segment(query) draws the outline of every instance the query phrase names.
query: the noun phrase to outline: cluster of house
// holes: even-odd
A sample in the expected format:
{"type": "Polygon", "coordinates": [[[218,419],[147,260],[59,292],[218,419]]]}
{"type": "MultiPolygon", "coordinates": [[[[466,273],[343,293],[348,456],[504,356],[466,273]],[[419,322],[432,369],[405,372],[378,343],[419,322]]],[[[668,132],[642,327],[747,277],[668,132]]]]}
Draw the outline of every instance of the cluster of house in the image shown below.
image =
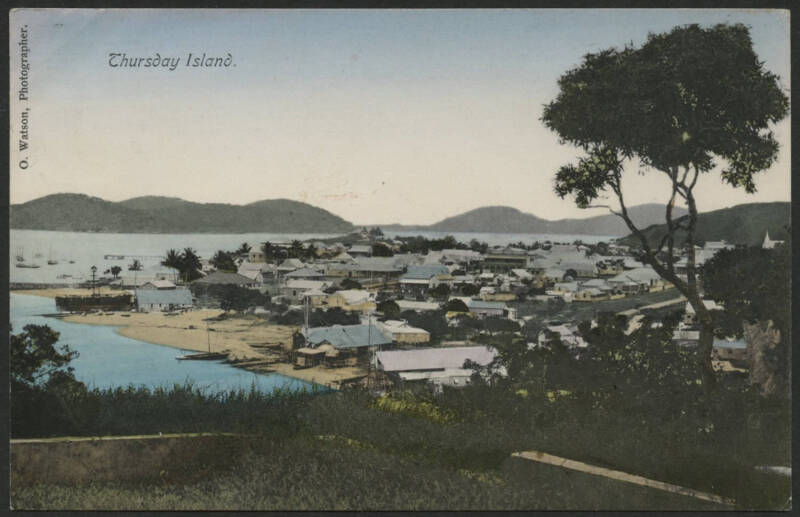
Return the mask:
{"type": "MultiPolygon", "coordinates": [[[[219,301],[201,287],[232,285],[269,294],[272,300],[298,310],[338,308],[361,315],[361,324],[306,328],[296,336],[293,358],[296,367],[326,366],[331,368],[371,364],[396,382],[424,381],[439,385],[469,382],[464,361],[485,365],[491,363],[486,347],[429,347],[430,333],[400,320],[372,321],[380,301],[391,299],[403,311],[429,311],[442,309],[444,303],[457,298],[464,302],[470,316],[478,318],[497,316],[522,323],[507,302],[532,297],[542,300],[557,297],[569,302],[590,302],[613,299],[672,288],[651,268],[634,259],[626,246],[610,244],[606,255],[589,254],[590,248],[581,244],[547,244],[536,249],[522,249],[509,246],[489,248],[485,253],[461,249],[446,249],[425,254],[400,253],[401,241],[386,239],[376,241],[364,235],[364,242],[350,245],[315,242],[305,244],[305,259],[268,260],[259,246],[238,260],[238,272],[222,272],[206,266],[202,277],[187,285],[178,285],[176,272],[162,269],[156,276],[135,286],[135,299],[138,310],[155,311],[218,306],[219,301]],[[372,256],[375,244],[395,252],[392,256],[372,256]]],[[[574,322],[554,322],[547,324],[534,345],[542,346],[555,335],[572,349],[587,347],[574,322]]],[[[696,262],[700,265],[731,244],[711,241],[696,249],[696,262]]],[[[683,344],[697,339],[692,322],[687,319],[676,332],[675,341],[683,344]]],[[[737,343],[720,354],[739,355],[737,343]]],[[[683,257],[676,264],[679,272],[687,263],[683,257]]],[[[764,247],[774,245],[767,234],[764,247]]]]}

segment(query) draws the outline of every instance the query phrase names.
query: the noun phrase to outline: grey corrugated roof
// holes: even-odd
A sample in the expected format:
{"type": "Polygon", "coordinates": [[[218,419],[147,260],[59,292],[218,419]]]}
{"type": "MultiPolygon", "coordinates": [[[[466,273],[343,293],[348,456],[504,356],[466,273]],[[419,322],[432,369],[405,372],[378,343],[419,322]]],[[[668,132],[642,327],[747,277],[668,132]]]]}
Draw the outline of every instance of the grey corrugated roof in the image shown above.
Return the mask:
{"type": "Polygon", "coordinates": [[[471,300],[467,303],[468,309],[506,309],[506,305],[504,302],[500,302],[477,300],[471,300]]]}
{"type": "Polygon", "coordinates": [[[449,270],[445,265],[435,264],[425,264],[423,265],[409,265],[407,271],[402,277],[402,279],[411,280],[428,280],[437,275],[444,274],[449,274],[449,270]]]}
{"type": "Polygon", "coordinates": [[[155,289],[136,289],[135,293],[138,306],[155,305],[192,305],[192,296],[190,291],[185,288],[178,288],[161,290],[155,289]]]}
{"type": "Polygon", "coordinates": [[[250,284],[254,284],[255,281],[243,275],[235,273],[216,271],[202,278],[196,280],[192,283],[201,284],[210,284],[223,285],[230,284],[235,285],[250,284]]]}
{"type": "Polygon", "coordinates": [[[335,325],[330,327],[324,327],[312,328],[308,330],[308,334],[307,341],[314,345],[318,345],[327,342],[338,349],[355,348],[368,346],[383,345],[392,343],[391,337],[387,337],[376,325],[335,325]]]}

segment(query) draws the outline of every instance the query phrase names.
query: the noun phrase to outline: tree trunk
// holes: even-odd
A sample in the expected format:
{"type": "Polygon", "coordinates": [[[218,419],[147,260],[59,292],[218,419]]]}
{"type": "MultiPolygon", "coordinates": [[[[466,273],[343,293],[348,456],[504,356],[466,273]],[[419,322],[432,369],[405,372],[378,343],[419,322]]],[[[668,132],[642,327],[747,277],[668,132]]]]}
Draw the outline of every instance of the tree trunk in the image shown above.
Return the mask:
{"type": "Polygon", "coordinates": [[[703,381],[703,385],[706,390],[713,390],[716,386],[716,374],[713,367],[712,358],[713,343],[714,339],[713,324],[710,312],[704,305],[702,300],[696,290],[689,298],[689,302],[695,310],[696,315],[696,319],[700,327],[700,332],[698,345],[701,361],[703,381]]]}

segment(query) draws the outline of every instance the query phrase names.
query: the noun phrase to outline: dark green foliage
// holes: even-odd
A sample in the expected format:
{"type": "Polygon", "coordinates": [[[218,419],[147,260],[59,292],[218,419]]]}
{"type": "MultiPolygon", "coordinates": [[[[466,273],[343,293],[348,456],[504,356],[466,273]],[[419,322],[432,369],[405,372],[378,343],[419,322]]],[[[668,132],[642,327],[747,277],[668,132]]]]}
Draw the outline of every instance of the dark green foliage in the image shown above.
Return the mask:
{"type": "Polygon", "coordinates": [[[486,253],[488,250],[488,243],[479,241],[476,239],[471,239],[469,243],[469,250],[476,251],[480,253],[486,253]]]}
{"type": "Polygon", "coordinates": [[[341,289],[346,290],[358,290],[362,289],[362,285],[357,281],[350,278],[346,278],[341,281],[340,285],[341,289]]]}
{"type": "Polygon", "coordinates": [[[377,310],[383,313],[386,318],[392,318],[396,316],[401,312],[399,307],[397,303],[393,300],[386,300],[377,304],[377,310]]]}
{"type": "Polygon", "coordinates": [[[469,309],[463,301],[459,299],[451,299],[446,302],[443,307],[443,310],[447,312],[469,312],[469,309]]]}
{"type": "Polygon", "coordinates": [[[234,253],[226,252],[222,250],[218,250],[210,260],[210,262],[218,271],[237,272],[237,266],[234,260],[234,253]]]}
{"type": "Polygon", "coordinates": [[[438,285],[434,288],[429,291],[430,295],[434,298],[438,300],[445,300],[449,297],[450,293],[450,289],[448,285],[443,283],[438,285]]]}
{"type": "Polygon", "coordinates": [[[277,255],[278,249],[268,241],[262,244],[261,250],[264,254],[265,260],[268,262],[275,259],[277,255]]]}
{"type": "Polygon", "coordinates": [[[35,414],[24,414],[21,419],[14,418],[13,435],[23,437],[125,435],[183,432],[243,432],[256,429],[269,429],[271,433],[294,431],[298,424],[296,416],[299,408],[313,393],[291,392],[287,389],[277,389],[272,393],[264,394],[253,389],[233,391],[215,394],[187,384],[153,389],[133,386],[107,390],[76,390],[62,397],[62,404],[46,406],[38,406],[35,414]]]}
{"type": "Polygon", "coordinates": [[[86,391],[85,385],[75,379],[70,362],[79,355],[67,345],[57,346],[59,334],[46,325],[26,325],[20,334],[10,334],[9,351],[11,408],[10,415],[12,436],[27,435],[42,424],[43,415],[51,415],[53,428],[63,428],[69,425],[74,416],[68,400],[86,391]]]}
{"type": "Polygon", "coordinates": [[[393,256],[393,252],[389,247],[382,243],[377,243],[372,246],[372,256],[379,257],[389,257],[393,256]]]}
{"type": "Polygon", "coordinates": [[[746,248],[720,251],[703,266],[701,273],[706,297],[721,303],[725,309],[721,311],[713,311],[716,332],[719,337],[734,335],[743,337],[743,323],[756,324],[766,324],[771,321],[780,334],[779,340],[776,344],[756,338],[749,343],[751,381],[764,384],[766,392],[787,395],[791,389],[792,338],[791,283],[791,241],[772,249],[746,248]]]}
{"type": "Polygon", "coordinates": [[[293,240],[290,245],[289,249],[287,250],[288,254],[288,258],[304,258],[304,250],[303,243],[298,240],[293,240]]]}
{"type": "Polygon", "coordinates": [[[268,305],[270,301],[270,296],[253,289],[227,284],[229,285],[212,285],[207,287],[208,293],[218,298],[220,302],[220,306],[223,310],[240,312],[255,307],[264,307],[268,305]]]}
{"type": "Polygon", "coordinates": [[[187,247],[182,252],[172,249],[168,250],[165,257],[160,264],[167,267],[173,268],[178,270],[183,281],[189,282],[201,277],[200,271],[202,267],[199,256],[197,256],[196,252],[193,248],[187,247]]]}
{"type": "Polygon", "coordinates": [[[312,327],[317,327],[337,325],[354,325],[360,322],[359,316],[357,312],[350,312],[338,307],[333,307],[326,310],[316,309],[309,315],[309,325],[312,327]]]}
{"type": "Polygon", "coordinates": [[[756,58],[747,26],[721,24],[704,30],[697,25],[681,26],[663,34],[651,34],[640,48],[611,49],[584,56],[583,64],[560,77],[558,98],[546,106],[541,120],[563,140],[579,147],[587,154],[576,163],[561,167],[556,174],[555,192],[561,197],[573,196],[578,207],[586,207],[607,190],[613,192],[620,207],[615,213],[624,220],[642,247],[642,260],[685,295],[696,311],[700,332],[698,344],[706,387],[713,389],[714,377],[711,358],[713,339],[710,315],[701,302],[693,262],[698,210],[694,190],[700,175],[715,170],[717,160],[723,161],[722,180],[749,193],[755,192],[754,174],[769,168],[778,155],[778,144],[770,128],[787,115],[789,101],[775,76],[756,58]],[[670,180],[665,221],[667,228],[663,239],[653,247],[628,214],[622,191],[624,161],[633,161],[663,174],[670,180]],[[683,231],[690,251],[685,278],[677,275],[672,263],[678,230],[683,231]],[[676,203],[685,203],[690,213],[682,217],[672,212],[676,203]]]}
{"type": "Polygon", "coordinates": [[[59,333],[44,325],[26,325],[20,334],[10,334],[9,356],[11,390],[30,389],[46,385],[58,376],[72,376],[73,368],[68,364],[79,355],[67,345],[56,346],[59,337],[59,333]]]}
{"type": "Polygon", "coordinates": [[[234,250],[234,254],[239,255],[247,255],[250,251],[252,248],[247,242],[243,242],[235,252],[234,250]]]}
{"type": "Polygon", "coordinates": [[[430,334],[430,338],[432,342],[436,342],[450,335],[450,330],[443,310],[416,312],[412,310],[407,310],[400,313],[399,318],[408,322],[409,325],[427,330],[430,334]]]}
{"type": "MultiPolygon", "coordinates": [[[[768,126],[784,118],[788,110],[788,98],[780,87],[778,77],[765,69],[754,53],[748,29],[743,25],[720,25],[706,29],[690,24],[663,34],[651,35],[641,48],[612,49],[586,55],[581,66],[566,73],[559,80],[560,91],[557,99],[546,106],[542,120],[565,140],[583,148],[610,152],[602,170],[613,170],[616,157],[638,157],[644,165],[665,171],[691,164],[705,172],[713,168],[715,155],[726,161],[721,177],[731,185],[744,187],[747,192],[754,192],[753,174],[769,167],[775,158],[778,146],[768,126]]],[[[591,200],[606,182],[595,173],[587,185],[558,181],[567,190],[591,200]]],[[[575,171],[590,171],[596,162],[592,160],[576,167],[575,171]]],[[[607,155],[593,153],[594,159],[607,155]]]]}
{"type": "Polygon", "coordinates": [[[457,241],[452,235],[448,235],[443,238],[435,239],[428,239],[422,236],[410,237],[397,237],[402,243],[399,249],[400,253],[416,253],[427,254],[429,250],[440,251],[444,249],[470,249],[467,245],[457,241]]]}
{"type": "Polygon", "coordinates": [[[773,321],[783,334],[791,331],[792,316],[791,307],[791,270],[792,266],[791,241],[773,249],[765,249],[752,247],[729,250],[721,250],[703,266],[701,276],[707,298],[723,303],[725,310],[717,313],[720,337],[732,335],[742,337],[742,322],[773,321]]]}
{"type": "Polygon", "coordinates": [[[460,288],[462,296],[475,296],[480,292],[480,288],[474,284],[465,284],[460,288]]]}
{"type": "Polygon", "coordinates": [[[519,324],[515,322],[499,316],[489,316],[482,320],[485,330],[491,334],[498,333],[507,333],[518,332],[520,328],[519,324]]]}
{"type": "MultiPolygon", "coordinates": [[[[359,323],[359,318],[358,313],[346,311],[339,307],[333,307],[325,310],[321,309],[315,309],[309,313],[309,326],[313,328],[336,325],[354,325],[359,323]]],[[[274,318],[274,322],[281,325],[292,325],[299,326],[304,324],[304,313],[301,311],[289,311],[278,315],[274,318]]]]}

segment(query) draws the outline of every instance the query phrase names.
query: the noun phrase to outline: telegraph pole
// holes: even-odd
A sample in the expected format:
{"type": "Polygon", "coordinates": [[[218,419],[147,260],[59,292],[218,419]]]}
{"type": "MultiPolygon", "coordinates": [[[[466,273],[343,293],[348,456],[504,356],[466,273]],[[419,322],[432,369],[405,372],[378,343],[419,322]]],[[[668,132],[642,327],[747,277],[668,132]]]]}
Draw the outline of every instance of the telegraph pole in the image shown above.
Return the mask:
{"type": "Polygon", "coordinates": [[[92,296],[95,297],[97,296],[96,289],[96,279],[95,281],[96,275],[97,267],[93,265],[91,268],[92,278],[92,296]]]}

